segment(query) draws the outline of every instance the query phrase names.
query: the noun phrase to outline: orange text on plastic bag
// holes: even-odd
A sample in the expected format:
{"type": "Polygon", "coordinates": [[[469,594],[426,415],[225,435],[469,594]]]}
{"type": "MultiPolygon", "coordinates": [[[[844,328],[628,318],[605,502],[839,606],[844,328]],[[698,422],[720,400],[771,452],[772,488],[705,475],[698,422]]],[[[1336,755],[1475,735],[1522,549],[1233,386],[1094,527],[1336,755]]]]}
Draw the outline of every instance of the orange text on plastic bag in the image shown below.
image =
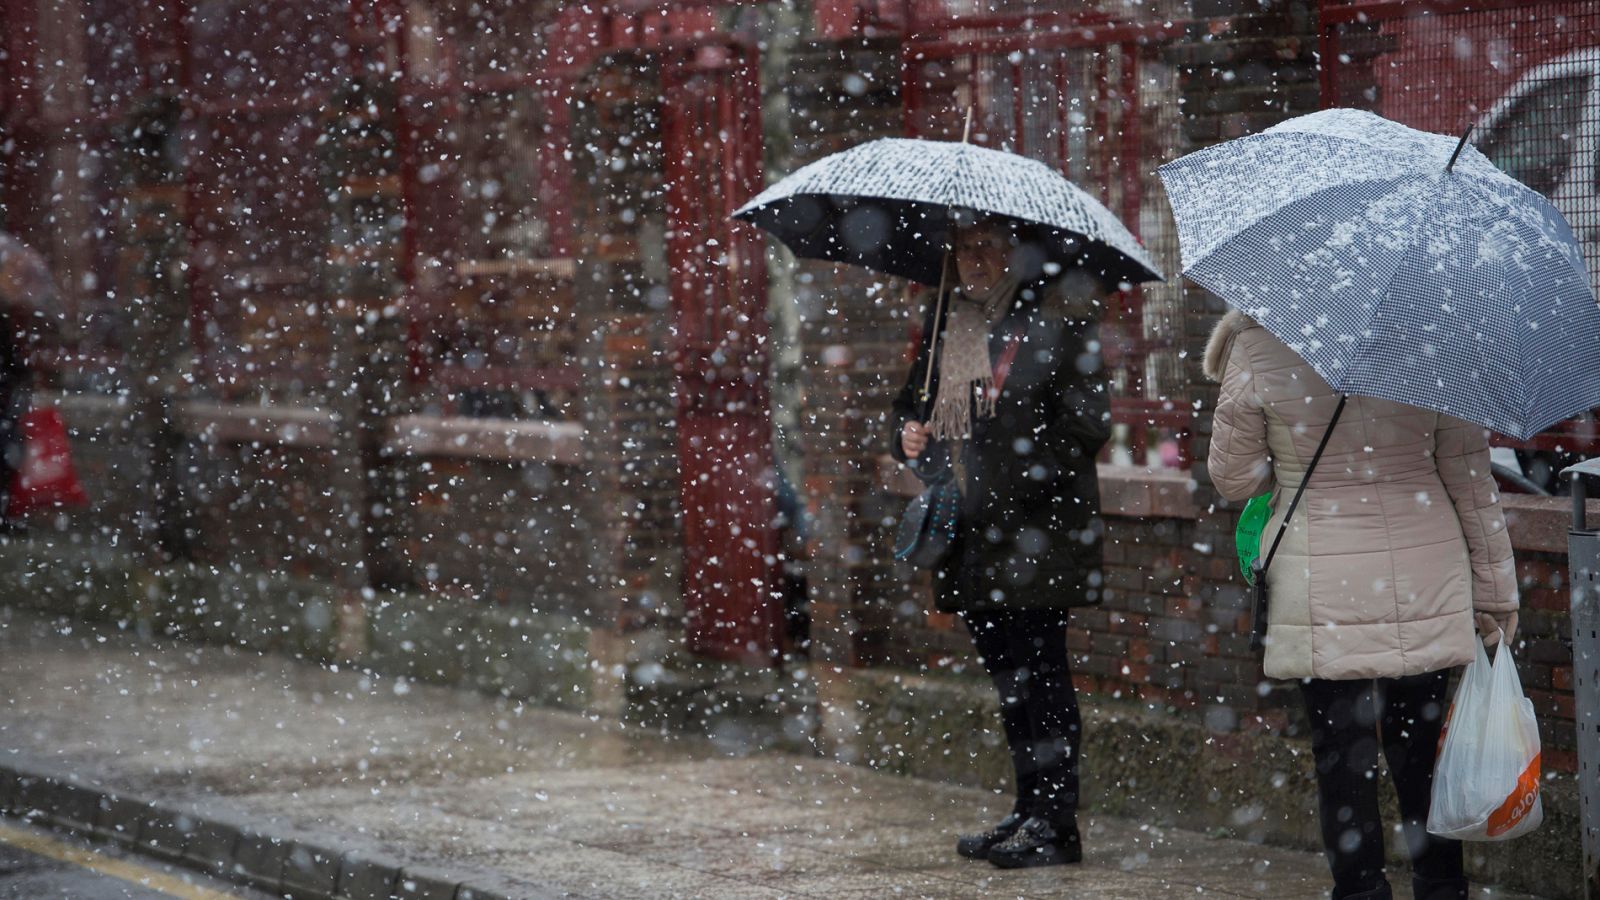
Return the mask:
{"type": "Polygon", "coordinates": [[[1537,754],[1519,777],[1514,791],[1487,819],[1486,836],[1492,838],[1510,831],[1531,812],[1539,795],[1539,783],[1542,754],[1537,754]]]}

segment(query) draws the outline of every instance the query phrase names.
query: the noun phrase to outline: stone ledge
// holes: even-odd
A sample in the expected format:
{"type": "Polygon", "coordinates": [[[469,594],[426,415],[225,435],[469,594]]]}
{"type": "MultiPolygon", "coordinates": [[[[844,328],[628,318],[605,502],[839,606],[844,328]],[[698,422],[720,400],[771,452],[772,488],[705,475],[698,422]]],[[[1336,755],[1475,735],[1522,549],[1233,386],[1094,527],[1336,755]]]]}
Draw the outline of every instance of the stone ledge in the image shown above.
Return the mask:
{"type": "Polygon", "coordinates": [[[181,431],[206,443],[246,443],[259,442],[298,447],[331,447],[338,438],[339,424],[337,416],[331,411],[307,407],[276,407],[188,401],[178,407],[178,426],[181,431]]]}
{"type": "Polygon", "coordinates": [[[1099,464],[1102,515],[1140,518],[1195,520],[1199,518],[1201,511],[1194,499],[1196,482],[1187,470],[1099,464]]]}
{"type": "Polygon", "coordinates": [[[51,391],[39,391],[34,394],[34,402],[40,405],[56,406],[60,411],[70,431],[80,432],[91,430],[110,431],[123,427],[133,407],[130,399],[125,395],[117,395],[86,393],[67,393],[51,391]]]}
{"type": "Polygon", "coordinates": [[[415,415],[399,418],[392,423],[385,444],[386,451],[398,455],[460,457],[512,461],[538,461],[572,465],[581,463],[583,459],[585,428],[578,422],[525,421],[415,415]]]}
{"type": "MultiPolygon", "coordinates": [[[[1515,550],[1566,554],[1568,550],[1568,535],[1572,522],[1572,502],[1570,497],[1550,497],[1522,494],[1501,493],[1500,497],[1507,518],[1507,526],[1515,550]]],[[[1587,504],[1587,514],[1590,527],[1600,527],[1600,500],[1590,500],[1587,504]]]]}
{"type": "MultiPolygon", "coordinates": [[[[1199,519],[1201,511],[1194,499],[1196,483],[1187,470],[1112,465],[1101,463],[1098,467],[1103,515],[1134,518],[1199,519]]],[[[888,454],[879,456],[879,481],[891,495],[909,498],[917,495],[922,489],[921,483],[911,471],[888,454]]]]}
{"type": "MultiPolygon", "coordinates": [[[[509,461],[532,461],[571,465],[583,462],[585,429],[580,423],[415,415],[392,419],[383,449],[393,455],[449,457],[509,461]]],[[[313,448],[331,447],[341,438],[338,414],[322,408],[188,401],[177,405],[177,427],[185,434],[206,443],[257,443],[313,448]]],[[[58,407],[73,430],[108,430],[124,426],[133,407],[125,396],[39,392],[38,402],[58,407]]]]}

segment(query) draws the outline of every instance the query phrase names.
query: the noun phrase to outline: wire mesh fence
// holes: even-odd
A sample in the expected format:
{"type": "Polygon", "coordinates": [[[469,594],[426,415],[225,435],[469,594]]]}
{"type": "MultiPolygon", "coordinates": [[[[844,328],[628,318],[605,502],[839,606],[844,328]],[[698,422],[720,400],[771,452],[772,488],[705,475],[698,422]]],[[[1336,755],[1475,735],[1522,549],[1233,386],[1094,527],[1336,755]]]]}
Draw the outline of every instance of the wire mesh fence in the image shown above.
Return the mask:
{"type": "MultiPolygon", "coordinates": [[[[1321,8],[1322,105],[1365,108],[1416,128],[1455,135],[1471,128],[1473,144],[1506,172],[1548,197],[1569,221],[1584,252],[1593,286],[1600,292],[1600,5],[1580,0],[1516,3],[1455,0],[1406,4],[1365,0],[1325,0],[1321,8]]],[[[1592,414],[1568,422],[1517,446],[1527,464],[1543,473],[1571,457],[1600,455],[1600,434],[1592,414]]]]}

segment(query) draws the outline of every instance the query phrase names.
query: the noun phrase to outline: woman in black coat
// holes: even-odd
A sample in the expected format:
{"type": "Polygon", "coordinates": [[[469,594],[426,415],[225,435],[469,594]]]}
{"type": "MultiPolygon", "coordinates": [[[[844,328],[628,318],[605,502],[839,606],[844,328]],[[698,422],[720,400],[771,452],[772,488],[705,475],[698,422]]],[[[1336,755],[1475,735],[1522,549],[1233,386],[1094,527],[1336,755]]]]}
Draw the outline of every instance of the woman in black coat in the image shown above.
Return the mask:
{"type": "MultiPolygon", "coordinates": [[[[985,220],[957,231],[954,243],[956,289],[950,293],[930,396],[934,412],[923,422],[923,390],[931,340],[926,340],[895,403],[893,453],[904,462],[926,453],[932,440],[946,441],[963,494],[960,533],[944,567],[935,573],[935,606],[961,617],[1000,696],[1002,722],[1016,774],[1017,798],[1011,814],[988,831],[959,838],[958,853],[1009,868],[1078,862],[1083,854],[1076,822],[1080,721],[1065,648],[1068,609],[1101,601],[1103,536],[1095,458],[1109,436],[1109,405],[1095,325],[1106,290],[1096,277],[1078,268],[1045,276],[1036,239],[1005,220],[985,220]]],[[[932,309],[923,334],[932,336],[932,309]]]]}

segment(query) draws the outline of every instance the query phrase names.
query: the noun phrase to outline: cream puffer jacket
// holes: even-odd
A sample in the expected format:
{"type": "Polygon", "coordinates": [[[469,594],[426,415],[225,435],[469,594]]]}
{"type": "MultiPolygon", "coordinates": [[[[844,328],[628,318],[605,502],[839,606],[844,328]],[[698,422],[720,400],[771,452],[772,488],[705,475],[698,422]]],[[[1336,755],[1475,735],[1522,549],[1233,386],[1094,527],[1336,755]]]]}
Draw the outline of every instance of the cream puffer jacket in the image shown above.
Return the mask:
{"type": "MultiPolygon", "coordinates": [[[[1468,663],[1474,657],[1474,610],[1503,616],[1518,606],[1514,560],[1482,427],[1433,411],[1382,400],[1351,395],[1268,572],[1270,600],[1264,670],[1272,678],[1359,679],[1413,675],[1468,663]]],[[[1301,358],[1268,331],[1236,311],[1223,318],[1207,346],[1205,373],[1222,384],[1208,461],[1210,478],[1223,496],[1237,502],[1272,490],[1274,514],[1262,536],[1263,558],[1336,408],[1338,396],[1301,358]]]]}

